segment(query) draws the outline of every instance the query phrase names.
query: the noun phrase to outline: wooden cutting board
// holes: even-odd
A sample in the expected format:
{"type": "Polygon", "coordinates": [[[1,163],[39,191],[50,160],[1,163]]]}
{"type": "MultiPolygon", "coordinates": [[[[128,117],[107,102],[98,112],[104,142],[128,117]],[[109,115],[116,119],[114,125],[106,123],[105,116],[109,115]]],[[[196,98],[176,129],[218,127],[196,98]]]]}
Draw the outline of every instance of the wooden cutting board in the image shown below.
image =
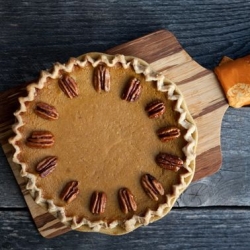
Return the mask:
{"type": "MultiPolygon", "coordinates": [[[[222,160],[220,144],[220,133],[222,118],[228,106],[221,88],[213,72],[204,68],[197,63],[185,52],[172,33],[165,30],[161,30],[111,49],[105,52],[112,54],[121,54],[139,57],[150,63],[155,70],[162,73],[177,84],[181,90],[187,102],[190,111],[196,122],[198,128],[199,138],[197,153],[197,166],[194,181],[212,174],[219,170],[222,160]]],[[[17,97],[26,95],[25,85],[0,93],[0,142],[23,194],[35,223],[41,235],[47,238],[51,238],[71,230],[71,229],[65,226],[35,203],[27,191],[25,190],[26,180],[19,175],[20,167],[12,162],[13,148],[8,144],[7,140],[12,134],[11,127],[14,122],[13,112],[18,108],[17,97]]]]}

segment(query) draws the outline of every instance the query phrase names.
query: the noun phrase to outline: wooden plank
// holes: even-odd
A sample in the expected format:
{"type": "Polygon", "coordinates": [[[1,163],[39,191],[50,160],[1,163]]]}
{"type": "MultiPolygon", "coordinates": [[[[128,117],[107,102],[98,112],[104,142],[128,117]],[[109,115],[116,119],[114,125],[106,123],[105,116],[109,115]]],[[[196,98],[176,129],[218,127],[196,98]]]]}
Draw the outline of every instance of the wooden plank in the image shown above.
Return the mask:
{"type": "Polygon", "coordinates": [[[214,68],[222,56],[226,54],[235,58],[249,53],[249,14],[249,1],[242,0],[206,1],[185,1],[181,0],[177,2],[168,0],[164,1],[157,0],[153,2],[149,0],[140,1],[136,0],[131,0],[129,5],[121,1],[115,1],[110,4],[103,0],[88,1],[90,0],[81,1],[71,0],[70,3],[64,2],[54,2],[48,1],[44,4],[37,0],[33,0],[32,3],[21,1],[1,1],[0,30],[1,57],[0,61],[1,73],[1,79],[0,90],[5,90],[29,80],[36,76],[38,70],[50,67],[51,63],[59,60],[64,63],[70,56],[75,56],[90,51],[102,51],[162,28],[172,30],[187,51],[202,65],[210,69],[214,68]]]}
{"type": "Polygon", "coordinates": [[[88,233],[70,232],[57,238],[49,240],[39,237],[39,233],[35,230],[35,226],[30,221],[30,217],[28,211],[0,211],[0,234],[5,237],[0,237],[0,243],[1,249],[31,249],[52,249],[79,249],[92,250],[107,249],[111,250],[118,249],[131,249],[135,250],[144,249],[191,249],[195,250],[206,249],[240,249],[249,249],[250,239],[246,236],[250,235],[250,213],[249,209],[241,208],[225,208],[217,208],[203,209],[199,208],[193,209],[173,209],[170,214],[161,220],[149,225],[146,227],[142,227],[136,230],[131,234],[120,236],[110,236],[93,233],[88,233]]]}
{"type": "MultiPolygon", "coordinates": [[[[213,73],[199,66],[182,48],[172,33],[162,30],[108,50],[108,53],[112,54],[121,53],[127,55],[138,56],[152,64],[154,68],[176,82],[181,89],[185,97],[190,110],[197,124],[199,133],[199,140],[197,152],[197,170],[194,179],[195,180],[214,173],[221,167],[220,135],[221,121],[225,111],[228,107],[218,83],[213,73]],[[214,161],[208,160],[214,156],[214,161]],[[210,141],[207,140],[209,134],[210,141]]],[[[14,121],[13,113],[18,105],[17,97],[25,94],[25,89],[22,85],[19,90],[18,88],[0,94],[1,113],[0,134],[0,141],[12,169],[26,201],[30,209],[33,218],[41,234],[45,237],[53,237],[65,233],[71,229],[66,227],[40,207],[37,207],[25,189],[25,180],[19,176],[19,167],[11,161],[13,150],[7,142],[7,139],[12,135],[11,126],[14,121]],[[41,227],[41,218],[45,220],[41,227]]]]}

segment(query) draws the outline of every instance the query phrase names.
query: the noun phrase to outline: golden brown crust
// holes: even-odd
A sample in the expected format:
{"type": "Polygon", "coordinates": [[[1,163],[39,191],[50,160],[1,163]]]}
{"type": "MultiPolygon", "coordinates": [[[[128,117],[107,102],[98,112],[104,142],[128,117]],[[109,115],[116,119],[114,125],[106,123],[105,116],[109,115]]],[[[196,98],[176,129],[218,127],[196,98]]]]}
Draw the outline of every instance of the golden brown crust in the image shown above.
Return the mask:
{"type": "Polygon", "coordinates": [[[42,71],[41,75],[37,83],[30,84],[27,88],[28,92],[28,97],[19,98],[20,108],[15,114],[18,122],[12,127],[16,135],[8,141],[15,147],[15,153],[13,157],[13,161],[21,165],[21,175],[28,178],[27,188],[36,202],[41,206],[48,207],[48,211],[55,215],[64,223],[70,226],[74,229],[85,232],[90,231],[94,231],[114,235],[123,234],[129,232],[142,225],[146,225],[149,223],[159,219],[168,213],[181,193],[185,190],[192,180],[195,170],[195,162],[197,139],[197,130],[193,120],[188,111],[182,95],[175,84],[161,75],[153,71],[147,63],[137,58],[120,55],[113,56],[99,53],[90,53],[77,58],[72,58],[65,64],[56,63],[52,71],[42,71]],[[187,131],[184,137],[187,143],[183,150],[185,157],[183,166],[188,171],[180,177],[180,184],[173,186],[173,194],[166,194],[166,203],[160,205],[156,211],[148,210],[144,217],[135,215],[131,219],[124,221],[114,221],[108,224],[103,221],[92,222],[86,219],[82,219],[79,223],[75,217],[66,217],[64,208],[56,206],[52,200],[46,200],[42,198],[42,191],[36,185],[36,176],[26,171],[26,164],[20,161],[18,156],[21,150],[17,142],[23,137],[19,130],[24,124],[20,114],[27,111],[25,103],[34,100],[36,93],[36,89],[42,89],[48,77],[54,79],[58,78],[61,70],[70,73],[75,65],[83,68],[88,62],[95,67],[99,64],[105,64],[110,67],[114,66],[116,63],[120,63],[125,69],[131,66],[137,74],[144,74],[146,81],[156,81],[158,90],[162,92],[167,92],[168,99],[176,102],[175,110],[179,115],[178,124],[187,131]]]}

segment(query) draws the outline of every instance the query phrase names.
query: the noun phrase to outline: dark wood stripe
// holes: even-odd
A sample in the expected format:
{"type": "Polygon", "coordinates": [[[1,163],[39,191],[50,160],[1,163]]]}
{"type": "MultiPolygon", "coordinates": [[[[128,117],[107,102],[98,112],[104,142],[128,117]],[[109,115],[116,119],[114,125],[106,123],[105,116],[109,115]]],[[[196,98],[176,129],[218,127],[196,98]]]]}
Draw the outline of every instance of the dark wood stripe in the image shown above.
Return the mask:
{"type": "Polygon", "coordinates": [[[222,162],[221,148],[220,145],[206,151],[201,154],[198,155],[196,159],[196,168],[194,177],[192,181],[195,181],[200,179],[204,177],[204,176],[208,176],[213,174],[219,170],[219,167],[217,166],[221,166],[222,162]],[[212,168],[211,166],[211,162],[208,162],[207,159],[211,159],[213,163],[212,164],[217,167],[212,168]]]}
{"type": "Polygon", "coordinates": [[[18,103],[18,102],[17,98],[21,96],[27,96],[27,92],[26,89],[27,84],[24,84],[17,87],[13,88],[12,88],[4,92],[0,92],[0,107],[5,104],[11,105],[11,103],[18,103]]]}
{"type": "Polygon", "coordinates": [[[217,102],[208,107],[204,108],[201,112],[195,115],[193,115],[193,118],[196,119],[199,117],[203,116],[216,110],[217,109],[222,108],[220,107],[226,106],[224,105],[228,102],[225,100],[221,100],[217,102]]]}
{"type": "Polygon", "coordinates": [[[12,147],[8,144],[7,144],[8,142],[4,144],[3,143],[2,147],[5,155],[10,165],[14,165],[13,166],[12,170],[14,171],[15,165],[12,161],[12,159],[14,152],[14,148],[12,147]]]}
{"type": "Polygon", "coordinates": [[[11,127],[13,123],[12,123],[9,128],[4,128],[0,128],[0,145],[2,145],[2,146],[6,144],[8,144],[8,139],[14,136],[14,132],[10,128],[11,127]]]}
{"type": "Polygon", "coordinates": [[[57,219],[54,216],[48,212],[44,212],[44,213],[38,216],[34,217],[34,220],[38,228],[42,228],[43,227],[48,223],[53,221],[57,219]]]}
{"type": "Polygon", "coordinates": [[[111,54],[118,54],[120,53],[129,56],[133,56],[138,57],[144,60],[149,63],[151,63],[173,54],[177,53],[183,49],[177,40],[171,33],[164,30],[158,30],[160,31],[145,36],[121,45],[115,47],[106,51],[106,53],[111,54]],[[147,53],[144,52],[147,51],[147,53]]]}
{"type": "MultiPolygon", "coordinates": [[[[168,74],[167,70],[169,70],[176,67],[180,65],[181,64],[171,64],[173,65],[169,65],[161,68],[157,68],[157,71],[161,73],[164,71],[165,71],[164,74],[168,79],[167,73],[168,74]]],[[[167,62],[168,59],[169,58],[165,58],[167,62]]],[[[180,50],[179,52],[181,52],[180,50]]]]}
{"type": "MultiPolygon", "coordinates": [[[[46,227],[43,229],[41,229],[42,232],[49,231],[47,230],[55,229],[57,230],[68,226],[65,226],[62,222],[58,221],[57,220],[55,217],[55,221],[50,221],[54,223],[50,226],[46,227]]],[[[48,221],[47,223],[49,223],[48,221]]]]}
{"type": "Polygon", "coordinates": [[[52,238],[54,237],[70,231],[72,230],[71,228],[65,225],[59,221],[56,221],[59,219],[57,219],[51,214],[47,212],[45,212],[45,213],[35,217],[34,220],[35,223],[37,227],[43,236],[47,238],[52,238]],[[53,233],[47,234],[46,232],[50,230],[53,230],[53,233]],[[46,227],[47,226],[45,225],[49,223],[54,223],[50,226],[46,227]],[[46,228],[43,228],[44,227],[46,228]]]}
{"type": "MultiPolygon", "coordinates": [[[[21,185],[19,184],[21,188],[21,190],[24,196],[28,195],[29,197],[30,195],[30,193],[26,188],[27,183],[22,183],[21,185]]],[[[32,196],[31,199],[33,199],[32,196]]]]}
{"type": "MultiPolygon", "coordinates": [[[[185,79],[181,81],[175,82],[177,85],[181,85],[186,84],[190,82],[194,81],[210,74],[211,74],[211,71],[208,70],[204,68],[203,70],[198,73],[194,75],[191,76],[193,77],[185,78],[185,79]]],[[[218,84],[219,86],[219,83],[218,84]]]]}
{"type": "MultiPolygon", "coordinates": [[[[33,200],[33,199],[30,194],[30,192],[26,189],[27,181],[23,181],[24,182],[19,182],[18,185],[19,185],[24,196],[26,195],[30,196],[31,199],[33,200]]],[[[26,180],[24,178],[20,176],[20,178],[23,178],[21,179],[26,180]]],[[[18,172],[19,174],[21,170],[19,170],[18,172]]]]}
{"type": "Polygon", "coordinates": [[[46,235],[43,234],[43,231],[41,231],[41,233],[44,237],[49,238],[53,238],[57,236],[61,235],[68,232],[72,230],[71,228],[66,226],[59,222],[57,223],[64,226],[63,227],[61,226],[62,227],[57,227],[57,230],[50,234],[46,235]]]}

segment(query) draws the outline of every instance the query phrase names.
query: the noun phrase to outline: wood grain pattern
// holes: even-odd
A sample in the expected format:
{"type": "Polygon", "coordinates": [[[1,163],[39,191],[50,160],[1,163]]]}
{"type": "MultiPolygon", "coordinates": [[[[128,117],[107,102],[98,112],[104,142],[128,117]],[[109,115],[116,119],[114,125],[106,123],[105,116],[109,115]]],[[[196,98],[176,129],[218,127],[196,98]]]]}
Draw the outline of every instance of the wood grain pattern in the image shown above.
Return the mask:
{"type": "MultiPolygon", "coordinates": [[[[114,54],[119,53],[127,55],[137,56],[149,62],[156,71],[161,72],[170,79],[176,82],[182,91],[188,105],[191,113],[196,121],[199,133],[199,140],[197,154],[197,170],[194,179],[194,181],[218,171],[221,165],[220,132],[222,118],[227,106],[224,96],[213,73],[205,69],[192,60],[192,59],[182,48],[172,33],[162,30],[106,51],[107,53],[114,54]],[[209,161],[211,157],[215,158],[215,161],[209,161]],[[145,48],[150,52],[145,54],[145,48]],[[206,141],[209,136],[210,142],[206,141]],[[210,124],[208,129],[207,124],[210,124]]],[[[19,174],[19,167],[11,161],[12,155],[12,149],[6,140],[12,135],[11,126],[14,122],[12,113],[17,109],[18,105],[17,97],[25,94],[25,89],[23,85],[19,88],[15,88],[0,94],[0,102],[1,106],[0,141],[9,162],[31,212],[33,218],[42,236],[49,238],[54,237],[64,233],[71,229],[66,227],[55,218],[36,205],[25,189],[25,179],[21,178],[19,174]]]]}
{"type": "Polygon", "coordinates": [[[207,249],[224,250],[231,249],[236,250],[249,249],[249,238],[246,236],[250,235],[250,213],[249,209],[245,208],[230,209],[226,208],[215,208],[211,209],[207,208],[179,209],[174,208],[169,215],[161,220],[147,226],[138,229],[131,234],[124,235],[121,237],[114,237],[93,233],[82,233],[73,231],[59,237],[49,240],[39,237],[39,233],[35,230],[35,226],[30,221],[28,211],[10,211],[4,212],[0,211],[0,231],[5,231],[5,237],[1,238],[2,249],[26,249],[39,249],[37,250],[51,249],[70,250],[74,249],[78,250],[113,249],[124,250],[128,249],[137,250],[145,249],[152,250],[163,250],[167,249],[174,250],[178,249],[183,250],[200,250],[207,249]],[[147,238],[151,235],[150,240],[147,238]],[[16,225],[19,225],[18,230],[16,225]]]}

